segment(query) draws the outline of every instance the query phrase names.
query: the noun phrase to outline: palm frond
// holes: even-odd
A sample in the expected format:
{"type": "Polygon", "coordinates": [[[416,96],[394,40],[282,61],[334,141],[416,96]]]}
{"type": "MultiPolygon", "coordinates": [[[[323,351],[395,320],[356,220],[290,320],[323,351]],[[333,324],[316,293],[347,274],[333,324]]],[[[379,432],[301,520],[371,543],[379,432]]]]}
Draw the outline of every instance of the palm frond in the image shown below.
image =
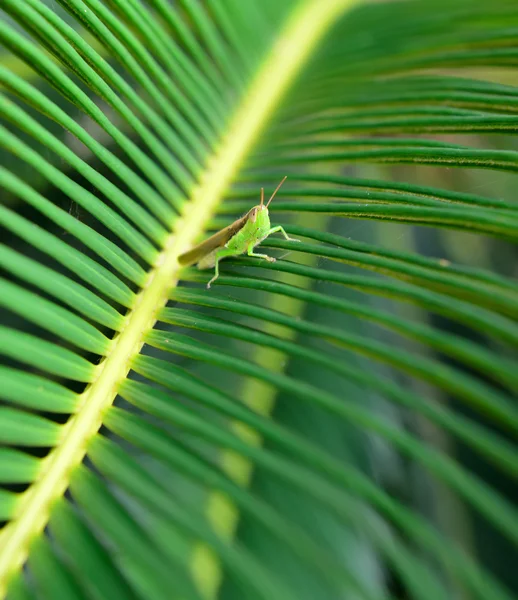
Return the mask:
{"type": "Polygon", "coordinates": [[[455,597],[512,600],[518,588],[512,557],[518,557],[516,367],[518,287],[516,280],[517,205],[513,187],[518,158],[512,135],[518,129],[515,38],[518,18],[513,0],[360,3],[354,0],[247,1],[83,0],[3,0],[0,15],[0,134],[2,205],[1,281],[0,452],[0,596],[19,598],[260,598],[271,600],[329,598],[445,600],[455,597]],[[269,209],[298,243],[270,237],[261,246],[279,257],[274,264],[246,256],[227,260],[212,290],[204,285],[213,275],[180,266],[179,256],[258,202],[260,188],[273,189],[285,174],[289,178],[269,209]]]}

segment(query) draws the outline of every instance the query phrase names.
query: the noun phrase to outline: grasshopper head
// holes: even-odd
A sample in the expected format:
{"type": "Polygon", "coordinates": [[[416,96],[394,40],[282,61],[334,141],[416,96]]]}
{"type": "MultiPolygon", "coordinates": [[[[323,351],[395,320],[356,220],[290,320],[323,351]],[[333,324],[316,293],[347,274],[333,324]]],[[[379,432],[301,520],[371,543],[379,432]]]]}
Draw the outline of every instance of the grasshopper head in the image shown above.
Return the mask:
{"type": "Polygon", "coordinates": [[[271,202],[282,185],[288,176],[285,176],[274,191],[266,204],[264,202],[264,188],[261,188],[260,204],[255,206],[251,211],[249,219],[253,222],[257,221],[257,216],[261,213],[263,218],[269,215],[268,207],[271,202]]]}
{"type": "Polygon", "coordinates": [[[249,220],[253,223],[257,222],[258,217],[258,215],[260,219],[266,217],[264,216],[268,216],[269,212],[267,206],[263,204],[259,204],[259,205],[254,206],[251,210],[249,214],[249,220]]]}

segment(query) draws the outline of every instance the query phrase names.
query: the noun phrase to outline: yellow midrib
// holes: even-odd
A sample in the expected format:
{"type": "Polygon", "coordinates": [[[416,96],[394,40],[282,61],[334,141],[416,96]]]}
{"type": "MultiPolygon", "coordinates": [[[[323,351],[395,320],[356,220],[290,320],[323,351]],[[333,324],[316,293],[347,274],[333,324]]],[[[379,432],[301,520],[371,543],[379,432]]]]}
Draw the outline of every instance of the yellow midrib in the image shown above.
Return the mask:
{"type": "Polygon", "coordinates": [[[288,22],[250,89],[232,124],[219,152],[215,155],[193,194],[185,215],[178,221],[144,287],[138,296],[133,310],[127,315],[124,329],[113,342],[111,352],[98,367],[98,376],[81,397],[81,407],[65,426],[61,440],[42,463],[39,479],[25,493],[18,506],[18,517],[9,523],[0,534],[0,598],[5,596],[8,577],[19,569],[26,560],[31,540],[43,531],[47,524],[53,502],[64,494],[68,486],[70,474],[85,456],[89,440],[97,433],[102,423],[103,414],[113,402],[120,384],[128,374],[132,358],[140,352],[146,333],[154,326],[158,312],[166,303],[170,288],[177,284],[179,271],[178,256],[192,247],[212,216],[226,189],[283,96],[331,24],[344,12],[361,0],[308,0],[303,2],[288,22]]]}

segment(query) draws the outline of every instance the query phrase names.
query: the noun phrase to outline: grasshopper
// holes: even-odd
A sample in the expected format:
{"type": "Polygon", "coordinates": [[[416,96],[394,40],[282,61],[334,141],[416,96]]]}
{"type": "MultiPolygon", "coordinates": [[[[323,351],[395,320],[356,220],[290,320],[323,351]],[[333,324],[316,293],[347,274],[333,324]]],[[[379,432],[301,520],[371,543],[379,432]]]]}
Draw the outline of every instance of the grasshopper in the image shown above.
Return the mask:
{"type": "Polygon", "coordinates": [[[282,226],[271,227],[268,207],[287,177],[285,175],[265,205],[264,200],[264,188],[261,188],[260,204],[251,208],[246,214],[179,257],[179,263],[183,265],[197,264],[198,269],[204,269],[215,268],[215,275],[207,284],[208,289],[219,276],[219,261],[227,257],[240,255],[246,252],[248,256],[261,258],[274,263],[276,259],[265,254],[255,253],[254,248],[273,233],[281,232],[286,240],[298,242],[300,240],[289,237],[282,226]]]}

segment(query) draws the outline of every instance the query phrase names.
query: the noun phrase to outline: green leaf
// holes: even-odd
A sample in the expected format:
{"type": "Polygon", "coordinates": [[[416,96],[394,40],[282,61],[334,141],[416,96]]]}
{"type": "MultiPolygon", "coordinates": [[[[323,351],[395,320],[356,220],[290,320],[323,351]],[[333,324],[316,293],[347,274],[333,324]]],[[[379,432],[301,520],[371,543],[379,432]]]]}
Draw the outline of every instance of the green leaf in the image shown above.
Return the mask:
{"type": "Polygon", "coordinates": [[[58,0],[3,0],[0,17],[0,157],[1,221],[0,342],[0,596],[15,600],[69,598],[234,600],[238,599],[505,600],[516,598],[518,546],[517,275],[518,204],[515,195],[518,154],[512,135],[518,130],[517,19],[515,0],[435,0],[364,3],[359,0],[178,0],[58,0]],[[280,224],[298,244],[275,235],[261,241],[261,251],[276,261],[244,255],[224,261],[210,290],[205,285],[215,273],[182,266],[181,255],[255,206],[288,176],[269,208],[272,227],[280,224]]]}

